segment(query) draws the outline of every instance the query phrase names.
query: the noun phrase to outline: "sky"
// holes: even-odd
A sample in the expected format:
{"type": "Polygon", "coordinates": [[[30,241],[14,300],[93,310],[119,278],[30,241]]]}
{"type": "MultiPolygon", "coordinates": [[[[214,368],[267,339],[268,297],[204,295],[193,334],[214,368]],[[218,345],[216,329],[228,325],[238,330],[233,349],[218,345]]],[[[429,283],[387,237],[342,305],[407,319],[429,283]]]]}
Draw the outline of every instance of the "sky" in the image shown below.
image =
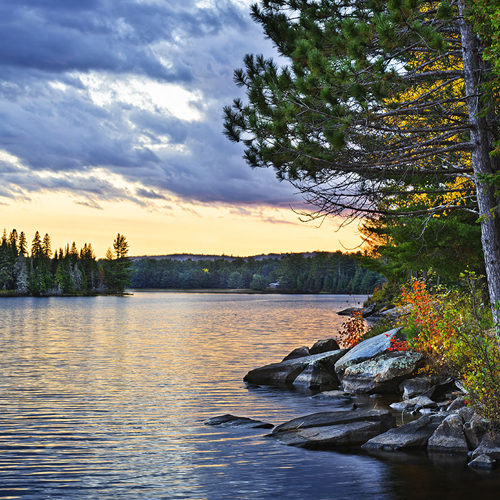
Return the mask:
{"type": "Polygon", "coordinates": [[[29,243],[36,231],[51,236],[53,249],[75,241],[78,247],[90,241],[99,257],[103,256],[118,232],[127,237],[132,255],[156,255],[174,253],[249,255],[260,253],[355,249],[360,242],[355,224],[339,229],[341,220],[327,220],[322,224],[301,222],[296,212],[304,209],[301,198],[290,184],[278,181],[271,169],[251,169],[242,158],[243,146],[232,143],[222,135],[222,108],[244,93],[234,85],[232,75],[247,53],[275,56],[274,48],[248,14],[250,1],[232,0],[2,0],[0,7],[0,210],[3,229],[25,231],[29,243]]]}

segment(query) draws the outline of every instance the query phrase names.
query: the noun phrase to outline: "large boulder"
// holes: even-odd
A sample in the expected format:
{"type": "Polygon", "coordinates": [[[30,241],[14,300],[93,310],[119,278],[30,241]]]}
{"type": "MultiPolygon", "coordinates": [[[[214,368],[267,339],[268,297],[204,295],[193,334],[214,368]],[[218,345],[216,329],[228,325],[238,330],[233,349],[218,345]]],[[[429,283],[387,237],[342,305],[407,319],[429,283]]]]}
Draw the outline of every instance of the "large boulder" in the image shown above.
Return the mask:
{"type": "Polygon", "coordinates": [[[467,453],[469,449],[463,427],[463,420],[461,416],[457,414],[452,414],[447,416],[429,439],[428,444],[428,450],[432,451],[452,453],[467,453]]]}
{"type": "Polygon", "coordinates": [[[468,444],[471,449],[475,449],[480,446],[481,442],[485,435],[489,430],[489,421],[480,417],[478,414],[474,414],[469,420],[465,421],[464,427],[464,431],[468,444]]]}
{"type": "Polygon", "coordinates": [[[429,439],[444,419],[445,415],[426,415],[409,423],[388,431],[371,439],[362,446],[363,449],[370,450],[394,451],[415,448],[422,448],[426,446],[429,439]]]}
{"type": "Polygon", "coordinates": [[[265,428],[269,429],[274,427],[273,424],[268,423],[257,420],[252,419],[245,417],[239,417],[227,414],[211,418],[203,423],[206,425],[220,427],[228,427],[251,428],[265,428]]]}
{"type": "Polygon", "coordinates": [[[335,365],[335,370],[340,378],[342,377],[346,369],[350,366],[373,358],[384,353],[388,353],[391,348],[391,340],[398,335],[402,328],[395,328],[387,332],[363,341],[350,350],[348,353],[337,361],[335,365]]]}
{"type": "Polygon", "coordinates": [[[309,349],[309,353],[312,355],[318,354],[326,352],[338,350],[340,349],[339,345],[335,339],[330,338],[328,339],[319,340],[309,349]]]}
{"type": "Polygon", "coordinates": [[[421,364],[423,357],[422,353],[404,352],[394,352],[396,353],[384,354],[377,357],[357,364],[351,365],[346,368],[342,378],[342,386],[345,391],[351,393],[378,393],[397,392],[400,384],[403,379],[412,375],[421,364]]]}
{"type": "Polygon", "coordinates": [[[396,425],[395,419],[390,412],[383,410],[352,410],[350,411],[335,411],[318,413],[294,419],[276,427],[270,436],[275,438],[283,444],[311,449],[333,449],[340,446],[357,445],[364,443],[369,439],[392,428],[396,425]]]}
{"type": "Polygon", "coordinates": [[[312,366],[309,373],[309,377],[313,375],[313,367],[317,374],[320,370],[324,376],[325,372],[329,374],[329,378],[323,376],[322,381],[324,387],[338,385],[338,380],[334,370],[334,366],[337,360],[345,354],[346,350],[338,350],[315,355],[302,357],[268,365],[252,370],[246,374],[243,380],[251,384],[264,385],[268,385],[285,388],[291,387],[297,377],[309,367],[312,366]]]}

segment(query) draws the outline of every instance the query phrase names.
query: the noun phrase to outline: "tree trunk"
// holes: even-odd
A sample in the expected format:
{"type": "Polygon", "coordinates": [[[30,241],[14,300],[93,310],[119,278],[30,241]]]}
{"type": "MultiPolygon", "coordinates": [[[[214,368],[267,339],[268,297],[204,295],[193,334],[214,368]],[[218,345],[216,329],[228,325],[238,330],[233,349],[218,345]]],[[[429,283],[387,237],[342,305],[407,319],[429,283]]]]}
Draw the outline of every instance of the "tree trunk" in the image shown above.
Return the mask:
{"type": "Polygon", "coordinates": [[[481,223],[481,235],[490,302],[496,327],[499,336],[500,313],[500,221],[496,209],[498,204],[494,193],[495,189],[482,179],[481,175],[494,173],[498,170],[497,159],[490,158],[490,153],[493,149],[493,135],[488,129],[487,119],[480,116],[480,80],[484,66],[480,52],[480,44],[471,27],[465,20],[466,11],[465,0],[459,0],[460,26],[463,57],[465,91],[467,96],[467,102],[471,132],[471,142],[473,146],[471,153],[472,166],[474,171],[478,205],[481,223]]]}

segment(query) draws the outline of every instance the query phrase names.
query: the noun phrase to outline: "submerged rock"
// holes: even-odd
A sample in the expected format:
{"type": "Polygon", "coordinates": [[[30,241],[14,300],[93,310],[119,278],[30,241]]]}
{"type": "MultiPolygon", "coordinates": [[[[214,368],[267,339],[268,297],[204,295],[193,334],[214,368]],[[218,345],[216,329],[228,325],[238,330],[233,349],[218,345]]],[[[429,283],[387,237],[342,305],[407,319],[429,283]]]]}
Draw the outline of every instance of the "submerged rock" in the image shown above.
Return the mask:
{"type": "Polygon", "coordinates": [[[283,444],[311,449],[332,449],[339,446],[358,445],[379,434],[393,428],[396,424],[395,419],[390,412],[383,410],[355,410],[351,411],[337,411],[317,413],[294,419],[276,427],[269,436],[277,439],[283,444]]]}
{"type": "Polygon", "coordinates": [[[413,448],[422,448],[426,446],[429,439],[444,419],[444,416],[436,415],[428,415],[401,426],[390,430],[371,439],[362,446],[363,449],[370,450],[375,450],[394,451],[413,448]]]}
{"type": "Polygon", "coordinates": [[[372,359],[356,364],[348,366],[345,371],[342,378],[342,386],[345,391],[352,393],[371,393],[394,392],[398,391],[399,385],[404,378],[409,376],[419,367],[424,355],[420,353],[405,352],[399,353],[384,354],[372,359]]]}
{"type": "Polygon", "coordinates": [[[239,417],[228,414],[225,415],[214,417],[204,422],[205,426],[206,425],[221,427],[229,427],[252,428],[265,428],[269,429],[275,427],[272,424],[252,419],[245,417],[239,417]]]}
{"type": "MultiPolygon", "coordinates": [[[[322,379],[323,385],[333,387],[338,385],[338,379],[334,370],[334,363],[345,354],[346,350],[339,350],[289,360],[264,366],[250,371],[243,380],[251,384],[276,386],[284,388],[291,387],[297,377],[310,366],[312,366],[308,376],[312,377],[314,367],[317,371],[322,371],[320,367],[324,368],[324,372],[329,373],[329,380],[326,376],[322,379]]],[[[301,384],[306,384],[304,381],[307,374],[305,374],[301,384]]]]}
{"type": "Polygon", "coordinates": [[[468,465],[470,468],[477,469],[487,470],[493,468],[495,461],[495,459],[493,459],[487,455],[479,455],[471,461],[468,465]]]}
{"type": "Polygon", "coordinates": [[[326,400],[341,400],[346,401],[351,400],[351,396],[347,393],[343,391],[337,390],[334,390],[330,391],[325,391],[312,396],[313,399],[326,400]]]}

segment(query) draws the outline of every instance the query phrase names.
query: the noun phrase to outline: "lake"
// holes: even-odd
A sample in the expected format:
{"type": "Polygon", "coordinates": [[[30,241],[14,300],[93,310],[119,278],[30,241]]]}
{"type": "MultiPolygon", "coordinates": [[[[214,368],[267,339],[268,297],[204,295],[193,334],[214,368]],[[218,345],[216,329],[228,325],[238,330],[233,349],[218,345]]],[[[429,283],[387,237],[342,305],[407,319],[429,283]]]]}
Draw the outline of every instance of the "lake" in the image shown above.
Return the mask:
{"type": "Polygon", "coordinates": [[[264,437],[266,430],[219,429],[202,425],[207,418],[227,413],[255,418],[278,424],[295,417],[332,408],[329,403],[311,399],[310,395],[269,388],[250,389],[241,381],[250,368],[281,360],[291,349],[336,335],[344,319],[335,313],[346,307],[357,306],[365,297],[315,295],[252,295],[142,292],[126,297],[58,298],[1,298],[2,327],[0,333],[0,498],[9,499],[304,499],[480,499],[499,498],[500,473],[478,473],[468,469],[463,458],[444,455],[428,457],[425,453],[368,455],[361,452],[319,452],[286,447],[264,437]]]}

